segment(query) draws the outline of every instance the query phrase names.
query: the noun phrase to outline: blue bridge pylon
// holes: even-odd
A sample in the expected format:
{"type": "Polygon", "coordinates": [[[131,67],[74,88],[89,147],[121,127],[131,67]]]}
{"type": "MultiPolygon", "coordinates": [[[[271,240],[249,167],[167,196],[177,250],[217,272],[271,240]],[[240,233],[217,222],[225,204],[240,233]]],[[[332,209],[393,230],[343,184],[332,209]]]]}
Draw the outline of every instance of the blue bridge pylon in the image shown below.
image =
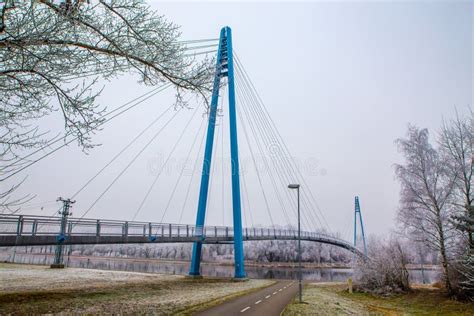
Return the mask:
{"type": "Polygon", "coordinates": [[[360,205],[358,196],[356,196],[355,199],[355,203],[354,224],[354,246],[356,249],[357,243],[357,217],[359,217],[359,221],[361,229],[361,232],[364,250],[364,254],[367,259],[367,253],[366,240],[365,235],[363,222],[360,205]]]}
{"type": "MultiPolygon", "coordinates": [[[[209,113],[207,134],[198,204],[196,224],[197,228],[204,226],[206,212],[213,147],[216,118],[219,93],[221,78],[227,77],[229,105],[230,137],[232,182],[233,221],[234,237],[235,278],[245,278],[243,246],[242,230],[241,207],[238,149],[235,92],[232,43],[232,36],[230,27],[225,27],[221,29],[217,57],[217,61],[213,87],[213,91],[209,113]]],[[[196,241],[193,246],[192,260],[189,274],[192,276],[199,276],[202,247],[202,241],[196,241]]]]}

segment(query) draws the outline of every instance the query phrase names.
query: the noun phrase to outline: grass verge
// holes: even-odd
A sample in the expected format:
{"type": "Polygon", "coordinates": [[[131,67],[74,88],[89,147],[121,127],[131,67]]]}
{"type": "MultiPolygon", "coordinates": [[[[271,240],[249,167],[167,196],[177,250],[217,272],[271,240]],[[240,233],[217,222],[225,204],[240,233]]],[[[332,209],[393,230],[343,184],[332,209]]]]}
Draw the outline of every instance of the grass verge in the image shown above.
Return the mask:
{"type": "Polygon", "coordinates": [[[60,271],[43,267],[28,268],[27,266],[7,265],[0,267],[0,314],[143,314],[167,315],[172,314],[188,315],[220,303],[224,301],[262,288],[271,285],[273,281],[263,280],[250,280],[246,282],[234,282],[228,279],[217,278],[189,279],[181,276],[177,276],[82,269],[67,269],[60,271]]]}
{"type": "Polygon", "coordinates": [[[282,315],[288,316],[299,315],[408,315],[474,315],[474,303],[461,302],[451,299],[441,290],[427,286],[414,287],[413,291],[409,293],[383,297],[365,293],[357,293],[349,294],[344,284],[309,284],[305,288],[303,299],[307,304],[300,304],[295,300],[290,304],[286,308],[282,315]]]}

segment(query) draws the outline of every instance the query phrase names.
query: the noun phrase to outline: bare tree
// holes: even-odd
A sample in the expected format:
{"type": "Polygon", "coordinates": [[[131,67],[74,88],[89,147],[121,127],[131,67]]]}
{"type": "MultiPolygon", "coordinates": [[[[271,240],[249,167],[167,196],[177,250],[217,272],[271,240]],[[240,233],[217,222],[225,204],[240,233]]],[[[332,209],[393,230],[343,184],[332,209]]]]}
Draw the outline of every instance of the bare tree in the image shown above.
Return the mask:
{"type": "Polygon", "coordinates": [[[451,178],[456,179],[456,188],[453,203],[454,207],[460,210],[459,214],[455,214],[453,217],[454,226],[462,233],[465,241],[459,243],[459,254],[457,261],[454,265],[455,270],[451,274],[454,281],[453,287],[458,297],[474,299],[474,242],[473,238],[474,224],[474,194],[473,190],[474,156],[474,115],[472,111],[466,116],[460,117],[457,112],[454,119],[443,123],[439,139],[441,152],[445,158],[451,178]]]}
{"type": "Polygon", "coordinates": [[[447,291],[452,291],[448,270],[449,266],[449,252],[455,241],[455,232],[449,221],[455,211],[450,204],[456,180],[451,178],[446,164],[429,141],[429,134],[427,129],[420,129],[413,126],[409,126],[406,139],[397,139],[398,146],[405,159],[405,164],[399,164],[395,166],[396,175],[401,184],[401,194],[400,198],[401,206],[397,217],[407,231],[410,237],[423,242],[431,248],[439,252],[443,269],[444,280],[447,291]]]}
{"type": "Polygon", "coordinates": [[[85,150],[94,146],[91,137],[104,121],[105,108],[95,101],[102,89],[98,84],[100,78],[109,79],[125,73],[135,73],[140,83],[152,86],[169,83],[176,88],[177,101],[181,101],[181,92],[190,91],[205,100],[212,86],[212,63],[206,58],[199,61],[189,53],[186,44],[178,40],[180,36],[179,27],[154,12],[141,0],[33,0],[0,0],[0,142],[2,146],[0,153],[0,172],[2,178],[16,170],[25,162],[20,156],[25,150],[46,146],[59,135],[52,136],[41,124],[43,118],[60,112],[64,125],[63,137],[77,138],[78,144],[85,150]]]}
{"type": "Polygon", "coordinates": [[[471,111],[470,116],[462,117],[457,113],[455,119],[443,123],[439,138],[440,150],[446,161],[451,178],[456,179],[456,184],[455,197],[453,200],[453,204],[464,211],[459,214],[455,219],[459,228],[464,231],[470,248],[474,248],[473,232],[474,220],[471,216],[470,212],[474,199],[474,194],[472,185],[473,175],[473,170],[472,166],[474,157],[474,115],[471,111]]]}

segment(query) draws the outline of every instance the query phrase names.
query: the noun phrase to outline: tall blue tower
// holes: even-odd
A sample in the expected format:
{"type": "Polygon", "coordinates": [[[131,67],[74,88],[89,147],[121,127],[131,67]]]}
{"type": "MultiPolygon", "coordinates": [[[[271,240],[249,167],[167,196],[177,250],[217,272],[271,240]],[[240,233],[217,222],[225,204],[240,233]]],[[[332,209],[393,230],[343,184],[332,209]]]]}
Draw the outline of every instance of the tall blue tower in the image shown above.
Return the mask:
{"type": "Polygon", "coordinates": [[[363,239],[364,253],[365,257],[367,257],[367,251],[365,235],[364,228],[361,211],[360,207],[359,198],[357,195],[355,198],[355,203],[354,224],[354,247],[356,247],[357,243],[357,217],[359,217],[359,220],[361,229],[362,241],[363,239]]]}
{"type": "MultiPolygon", "coordinates": [[[[229,105],[230,139],[232,187],[233,220],[234,236],[235,278],[240,279],[245,278],[243,246],[242,230],[240,189],[237,126],[235,103],[235,90],[232,43],[232,36],[230,27],[225,27],[221,29],[217,57],[217,61],[213,87],[213,91],[209,113],[207,134],[202,173],[197,213],[196,226],[197,235],[202,235],[207,204],[213,147],[217,108],[221,78],[227,77],[229,105]]],[[[189,274],[192,276],[199,276],[202,247],[202,241],[196,241],[193,246],[192,260],[189,274]]]]}

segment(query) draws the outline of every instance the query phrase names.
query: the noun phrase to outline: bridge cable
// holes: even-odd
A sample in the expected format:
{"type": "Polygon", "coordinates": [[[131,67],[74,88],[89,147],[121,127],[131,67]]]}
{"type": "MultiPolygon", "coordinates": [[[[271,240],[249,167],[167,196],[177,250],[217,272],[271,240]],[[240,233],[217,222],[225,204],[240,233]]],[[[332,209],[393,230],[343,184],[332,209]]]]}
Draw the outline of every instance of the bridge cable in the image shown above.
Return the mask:
{"type": "Polygon", "coordinates": [[[259,140],[258,140],[255,127],[251,120],[251,118],[248,112],[245,101],[248,101],[246,95],[244,98],[244,93],[241,89],[240,85],[237,85],[237,94],[240,96],[242,104],[241,108],[243,109],[243,113],[247,119],[245,121],[247,122],[255,138],[256,145],[264,163],[265,168],[270,178],[270,180],[275,191],[277,199],[280,204],[280,206],[284,212],[285,219],[289,224],[289,219],[287,215],[286,208],[282,201],[277,188],[275,180],[272,173],[271,174],[270,169],[259,140]]]}
{"type": "MultiPolygon", "coordinates": [[[[284,158],[278,152],[278,145],[271,156],[271,160],[275,168],[277,174],[282,184],[281,188],[286,188],[287,184],[293,182],[292,176],[289,172],[290,168],[286,165],[284,158]],[[283,180],[284,177],[287,180],[283,180]],[[281,165],[281,167],[277,166],[281,165]]],[[[311,222],[314,227],[321,227],[315,223],[317,221],[321,223],[319,219],[315,220],[311,212],[307,216],[307,212],[303,211],[306,209],[311,209],[306,205],[306,201],[304,193],[301,200],[303,208],[302,214],[308,222],[308,217],[309,215],[309,222],[311,222]]],[[[286,195],[287,199],[291,205],[291,209],[296,216],[295,204],[293,202],[293,198],[290,194],[289,190],[284,190],[286,195]]],[[[262,138],[265,138],[265,135],[270,138],[266,132],[267,128],[263,127],[259,129],[262,134],[262,138]]],[[[274,148],[276,143],[269,138],[268,144],[269,148],[274,148]]],[[[258,120],[259,120],[258,115],[256,115],[258,120]]]]}
{"type": "Polygon", "coordinates": [[[247,130],[244,124],[240,108],[237,112],[237,116],[239,119],[241,123],[242,128],[244,132],[245,137],[247,141],[247,144],[249,148],[251,156],[257,176],[260,187],[264,200],[267,212],[269,216],[273,228],[275,227],[273,219],[271,215],[269,204],[265,191],[263,187],[263,184],[259,170],[256,162],[254,153],[251,145],[249,136],[247,132],[247,130]]]}
{"type": "MultiPolygon", "coordinates": [[[[185,162],[182,167],[179,175],[177,181],[176,181],[170,197],[165,208],[163,216],[164,218],[164,214],[166,214],[169,207],[179,184],[184,172],[186,165],[187,161],[188,161],[197,141],[197,139],[199,135],[199,130],[200,132],[204,122],[202,118],[199,126],[198,131],[195,135],[194,139],[186,157],[185,162]]],[[[162,218],[161,222],[164,219],[162,218]]]]}
{"type": "MultiPolygon", "coordinates": [[[[255,109],[251,107],[250,109],[253,113],[253,115],[248,114],[249,120],[255,117],[256,128],[259,132],[261,136],[263,141],[267,143],[267,148],[270,152],[270,149],[274,143],[266,131],[267,128],[263,127],[264,124],[255,109]],[[268,138],[268,141],[264,140],[268,138]]],[[[278,165],[279,161],[274,158],[278,158],[278,151],[269,156],[273,158],[270,159],[275,170],[279,178],[282,185],[281,187],[286,189],[288,182],[291,182],[284,172],[283,173],[286,177],[286,182],[282,178],[281,173],[278,169],[278,165]]],[[[288,190],[284,190],[286,194],[288,200],[290,203],[292,198],[288,190]]],[[[291,208],[296,216],[296,211],[293,206],[291,208]]],[[[237,73],[239,76],[239,66],[238,64],[237,73]]],[[[284,171],[286,170],[283,167],[282,169],[284,171]]],[[[243,86],[245,87],[245,81],[243,86]]],[[[274,189],[277,191],[278,193],[278,189],[274,189]]],[[[285,211],[285,209],[282,210],[285,211]]]]}
{"type": "MultiPolygon", "coordinates": [[[[131,70],[129,69],[133,68],[137,69],[133,66],[127,65],[120,65],[118,66],[114,66],[114,70],[107,69],[99,70],[100,71],[94,70],[86,71],[80,74],[76,75],[72,75],[68,77],[64,77],[64,80],[70,81],[71,80],[79,79],[88,77],[92,76],[108,74],[112,75],[112,71],[121,71],[125,72],[127,70],[131,70]]],[[[213,54],[217,52],[217,49],[213,49],[215,50],[210,50],[198,52],[183,54],[184,57],[194,57],[198,56],[203,55],[213,54]]],[[[87,66],[93,67],[101,64],[99,59],[98,63],[89,65],[87,66]]],[[[103,62],[107,62],[106,58],[103,62]]]]}
{"type": "MultiPolygon", "coordinates": [[[[259,132],[264,143],[265,142],[265,138],[266,133],[262,131],[262,127],[258,124],[259,120],[258,121],[258,116],[254,112],[254,116],[250,115],[250,111],[254,111],[251,107],[247,113],[248,120],[252,125],[251,120],[254,117],[256,117],[255,124],[256,130],[260,131],[259,132]]],[[[284,213],[284,215],[288,224],[290,223],[286,210],[285,203],[279,198],[280,194],[275,182],[274,178],[270,172],[268,173],[272,179],[274,186],[275,192],[280,201],[280,205],[284,213]]],[[[282,178],[277,166],[276,162],[272,154],[270,160],[280,180],[281,188],[286,188],[288,182],[282,180],[282,178]]],[[[288,201],[291,201],[291,197],[288,190],[284,190],[286,194],[288,201]]],[[[267,143],[267,149],[270,149],[272,143],[267,143]]],[[[270,169],[270,165],[266,162],[268,172],[270,169]]],[[[296,216],[296,210],[295,211],[292,206],[294,213],[296,216]]],[[[294,206],[293,202],[291,205],[294,206]]],[[[248,103],[248,97],[247,100],[248,103]]],[[[245,106],[244,109],[245,111],[245,106]]],[[[263,151],[262,154],[263,156],[263,151]]]]}
{"type": "MultiPolygon", "coordinates": [[[[244,208],[244,215],[247,211],[248,212],[248,216],[250,220],[252,226],[253,228],[254,224],[252,213],[251,210],[252,210],[249,197],[248,191],[246,183],[245,173],[244,171],[241,175],[242,183],[242,184],[245,194],[244,198],[245,196],[246,206],[248,207],[244,208]]],[[[246,226],[247,227],[248,227],[247,223],[246,226]]]]}
{"type": "MultiPolygon", "coordinates": [[[[103,116],[104,117],[113,113],[118,110],[139,99],[146,95],[148,95],[147,97],[139,101],[111,117],[98,124],[98,125],[88,130],[87,133],[97,129],[101,126],[117,117],[135,107],[155,95],[171,86],[171,83],[166,85],[158,88],[151,91],[128,102],[116,109],[103,116]]],[[[4,178],[0,179],[0,183],[1,182],[15,175],[33,165],[57,151],[63,148],[79,138],[78,135],[70,140],[60,146],[32,161],[22,167],[4,178]]],[[[27,155],[23,157],[19,158],[19,160],[23,160],[45,149],[71,135],[73,133],[67,133],[63,139],[63,137],[59,138],[27,155]]],[[[9,165],[1,168],[6,168],[12,166],[12,164],[9,165]]]]}
{"type": "Polygon", "coordinates": [[[187,203],[190,192],[192,181],[194,178],[198,164],[198,162],[202,156],[201,151],[202,147],[203,149],[204,140],[206,137],[206,129],[203,129],[203,131],[200,143],[194,163],[191,176],[190,179],[189,184],[188,184],[185,196],[181,210],[179,219],[178,223],[181,224],[182,217],[187,203]]]}
{"type": "MultiPolygon", "coordinates": [[[[284,213],[285,218],[288,224],[290,223],[286,210],[285,204],[283,202],[280,197],[279,191],[275,183],[275,181],[270,171],[270,168],[266,160],[262,150],[260,148],[261,154],[266,164],[269,175],[272,179],[272,182],[277,196],[280,202],[280,205],[284,213]]],[[[252,118],[256,118],[255,123],[256,129],[255,127],[254,133],[256,134],[255,129],[259,132],[262,139],[265,143],[265,134],[264,130],[261,125],[263,123],[258,124],[258,115],[254,114],[253,117],[248,110],[247,113],[247,121],[251,123],[252,118]]],[[[275,159],[270,159],[280,180],[281,185],[280,187],[286,189],[287,183],[282,180],[281,173],[277,170],[278,168],[276,164],[275,159]]],[[[289,201],[291,201],[291,197],[288,190],[284,190],[289,201]]],[[[267,149],[270,149],[272,144],[271,142],[267,142],[267,149]]],[[[296,211],[293,206],[291,208],[296,216],[296,211]]],[[[239,74],[237,71],[237,78],[239,78],[239,74]]],[[[287,182],[291,182],[288,179],[287,182]]],[[[257,141],[258,143],[258,139],[256,137],[257,141]]],[[[247,101],[248,103],[248,98],[247,101]]],[[[245,111],[245,107],[244,108],[245,111]]]]}
{"type": "MultiPolygon", "coordinates": [[[[288,203],[291,205],[290,208],[293,212],[294,217],[295,219],[297,215],[296,210],[294,207],[295,203],[292,203],[292,197],[287,189],[287,184],[292,181],[286,180],[285,182],[282,178],[282,172],[278,170],[278,167],[276,163],[275,158],[270,155],[270,160],[275,171],[278,177],[280,185],[277,187],[275,180],[271,171],[270,170],[271,166],[266,162],[268,172],[273,184],[274,189],[284,216],[288,226],[291,222],[289,218],[287,210],[286,205],[283,201],[279,195],[286,196],[288,203]],[[278,188],[283,189],[284,193],[282,194],[280,193],[278,188]]],[[[306,227],[306,223],[313,220],[306,218],[306,214],[302,213],[305,218],[303,222],[303,226],[306,227]]],[[[261,127],[260,129],[257,124],[257,129],[260,130],[261,136],[264,140],[264,133],[261,132],[261,127]]],[[[270,148],[271,144],[265,148],[270,148]]],[[[267,160],[265,157],[264,155],[264,159],[267,160]]]]}
{"type": "MultiPolygon", "coordinates": [[[[71,75],[70,77],[78,76],[76,77],[80,78],[83,74],[95,72],[97,74],[110,72],[112,74],[114,70],[118,70],[130,68],[140,68],[140,66],[134,66],[137,64],[132,64],[124,57],[120,57],[110,58],[105,56],[103,57],[98,57],[93,61],[87,62],[83,64],[83,68],[103,67],[101,68],[91,69],[75,75],[71,75]],[[108,67],[111,63],[115,64],[113,68],[108,67]]],[[[182,53],[181,57],[192,57],[196,55],[208,54],[208,53],[217,51],[218,44],[214,44],[216,45],[212,45],[189,47],[184,48],[179,52],[187,52],[183,54],[182,53]],[[211,48],[213,49],[206,49],[211,48]]],[[[141,64],[137,61],[138,65],[141,64]]]]}
{"type": "MultiPolygon", "coordinates": [[[[286,205],[281,198],[275,179],[270,171],[270,166],[262,148],[263,148],[260,144],[260,142],[256,136],[255,138],[256,142],[268,173],[271,181],[284,216],[287,223],[289,224],[290,222],[287,211],[286,205]]],[[[257,120],[252,121],[255,117],[250,114],[251,109],[248,105],[249,103],[243,102],[243,106],[244,112],[247,116],[247,120],[246,120],[254,133],[254,135],[258,135],[257,131],[259,132],[262,140],[265,144],[265,138],[261,128],[259,125],[257,120]]],[[[270,159],[275,169],[277,174],[281,182],[281,175],[276,168],[274,160],[270,159]]],[[[245,102],[250,102],[246,91],[241,93],[245,96],[245,102]]],[[[280,188],[286,188],[287,185],[282,182],[280,188]]],[[[266,144],[266,148],[269,149],[271,144],[266,144]]],[[[237,78],[240,79],[237,71],[237,78]]],[[[287,190],[284,191],[288,194],[287,190]]]]}
{"type": "MultiPolygon", "coordinates": [[[[275,225],[271,213],[270,208],[270,204],[268,200],[267,194],[265,191],[263,182],[262,178],[263,178],[259,171],[259,168],[255,158],[254,151],[253,147],[251,143],[250,138],[248,135],[247,128],[244,124],[243,116],[239,107],[237,111],[237,116],[239,120],[247,142],[247,147],[249,148],[249,152],[253,163],[254,168],[256,172],[257,179],[260,187],[260,190],[263,196],[267,213],[274,229],[275,225]]],[[[247,201],[249,215],[251,222],[253,228],[254,223],[253,219],[251,206],[246,182],[246,178],[244,173],[242,173],[242,183],[245,193],[247,201]]],[[[240,92],[237,92],[238,97],[240,92]]]]}
{"type": "MultiPolygon", "coordinates": [[[[101,118],[104,118],[125,107],[130,104],[143,98],[151,94],[152,95],[136,104],[131,107],[135,107],[137,105],[153,96],[171,86],[171,84],[166,84],[166,85],[158,87],[139,96],[129,101],[115,109],[103,115],[101,118]]],[[[73,132],[68,132],[65,136],[60,138],[56,138],[50,141],[46,144],[25,156],[18,158],[17,161],[21,160],[25,160],[29,157],[45,149],[71,135],[73,132]]],[[[0,168],[0,170],[4,170],[5,168],[13,166],[16,162],[11,164],[0,168]]],[[[123,111],[117,115],[113,117],[108,119],[108,121],[123,113],[123,111]]],[[[97,128],[107,122],[103,122],[95,128],[97,128]]],[[[130,108],[125,110],[128,111],[130,108]]],[[[76,137],[74,140],[78,138],[76,137]]]]}
{"type": "MultiPolygon", "coordinates": [[[[61,137],[52,142],[45,145],[33,152],[24,157],[19,158],[17,161],[12,164],[5,166],[0,168],[0,170],[4,170],[9,167],[13,166],[14,164],[18,163],[19,160],[23,160],[42,150],[47,148],[58,141],[59,141],[65,138],[61,137]]],[[[107,70],[99,71],[92,70],[88,73],[86,72],[85,74],[74,77],[65,78],[65,80],[79,79],[85,76],[92,75],[103,74],[111,71],[107,70]]],[[[3,181],[7,179],[37,162],[37,161],[33,161],[33,162],[2,179],[0,181],[3,181]]],[[[212,47],[216,47],[219,45],[215,44],[211,45],[192,47],[186,48],[183,50],[193,50],[203,48],[212,47]]],[[[202,54],[212,53],[217,50],[210,50],[212,51],[200,52],[194,53],[188,56],[194,56],[202,54]]],[[[69,144],[78,138],[78,136],[62,146],[51,152],[50,154],[69,144]]],[[[95,127],[86,132],[87,133],[98,128],[100,126],[105,122],[99,124],[95,127]]],[[[154,90],[153,90],[131,101],[132,102],[150,93],[154,90]]],[[[41,157],[38,161],[41,160],[47,156],[49,156],[49,153],[43,157],[41,157]]],[[[194,42],[202,42],[208,40],[197,40],[194,42]]],[[[132,66],[125,66],[124,71],[132,66]]],[[[64,136],[66,137],[68,136],[73,133],[69,133],[64,136]]],[[[110,115],[113,111],[103,116],[110,115]]],[[[101,58],[97,58],[98,62],[100,62],[101,58]]],[[[171,84],[167,84],[166,86],[171,86],[171,84]]],[[[161,89],[161,87],[154,89],[161,89]]]]}
{"type": "MultiPolygon", "coordinates": [[[[194,111],[184,128],[182,130],[178,139],[173,146],[166,160],[163,164],[162,167],[155,177],[155,178],[152,183],[140,204],[135,213],[132,219],[132,222],[136,217],[143,207],[145,203],[153,189],[153,188],[161,175],[165,167],[173,154],[191,122],[195,116],[199,107],[197,106],[194,111]]],[[[164,215],[164,213],[161,220],[162,222],[164,215]]]]}
{"type": "MultiPolygon", "coordinates": [[[[161,119],[174,105],[172,105],[166,109],[159,115],[144,129],[139,133],[120,151],[102,168],[92,177],[80,188],[70,197],[72,198],[76,197],[80,192],[81,192],[94,180],[124,152],[137,140],[147,131],[161,119]]],[[[52,216],[62,209],[62,207],[60,207],[60,208],[54,211],[51,216],[52,216]]]]}
{"type": "MultiPolygon", "coordinates": [[[[221,122],[222,126],[221,131],[221,166],[222,178],[221,176],[222,186],[221,190],[222,194],[222,218],[223,226],[225,226],[225,192],[225,162],[226,160],[224,154],[224,130],[225,130],[224,126],[225,122],[224,116],[224,109],[223,98],[222,96],[221,109],[221,114],[223,118],[221,122]]],[[[248,210],[245,206],[245,200],[246,199],[242,198],[242,204],[243,208],[242,211],[244,219],[245,227],[248,227],[247,214],[248,210]]],[[[226,96],[227,85],[225,85],[222,94],[226,96]]],[[[240,172],[240,177],[244,182],[244,174],[240,172]]],[[[243,186],[245,184],[240,184],[243,186]]],[[[251,222],[253,223],[253,219],[251,222]]]]}
{"type": "MultiPolygon", "coordinates": [[[[282,159],[278,159],[279,157],[278,153],[274,152],[273,154],[270,154],[270,159],[280,181],[280,188],[282,188],[289,204],[291,205],[290,208],[293,212],[295,218],[297,215],[295,207],[295,203],[293,203],[293,198],[290,194],[289,190],[286,189],[288,183],[292,182],[287,174],[288,171],[283,166],[279,169],[278,165],[280,164],[282,159]],[[287,180],[283,180],[284,177],[287,180]]],[[[308,218],[306,212],[302,212],[303,217],[305,218],[303,227],[307,225],[305,224],[311,222],[313,226],[318,227],[315,223],[313,217],[308,218]]],[[[265,140],[265,136],[269,137],[265,131],[265,128],[257,124],[257,128],[261,135],[261,137],[265,140]]],[[[267,143],[267,149],[271,149],[274,143],[270,139],[267,143]]],[[[259,120],[258,116],[254,114],[258,122],[259,120]]],[[[284,215],[286,212],[284,206],[283,207],[284,215]]],[[[304,206],[305,204],[304,198],[302,202],[304,206]]],[[[277,188],[274,190],[278,192],[277,188]]],[[[289,222],[288,218],[287,220],[288,224],[289,222]]]]}
{"type": "MultiPolygon", "coordinates": [[[[33,161],[22,168],[19,169],[14,172],[6,177],[0,180],[3,181],[11,177],[27,168],[46,157],[67,145],[69,145],[72,141],[77,140],[78,136],[59,147],[36,160],[33,161]]],[[[48,147],[60,140],[65,138],[59,138],[54,141],[43,146],[37,150],[31,153],[24,157],[18,159],[14,163],[1,168],[2,171],[9,167],[13,166],[19,162],[48,147]]],[[[212,47],[217,47],[217,44],[210,45],[198,46],[184,47],[183,51],[193,50],[212,47]]],[[[215,41],[214,39],[206,39],[202,40],[198,40],[184,41],[180,43],[195,43],[215,41]]],[[[205,53],[205,54],[210,53],[216,51],[214,50],[210,51],[204,52],[196,52],[188,56],[194,56],[205,53]]],[[[103,123],[99,124],[95,127],[86,132],[87,133],[97,128],[105,123],[104,121],[103,123]]],[[[91,71],[95,74],[105,73],[109,70],[104,70],[103,72],[91,71]]],[[[66,80],[76,79],[82,76],[80,76],[75,78],[66,78],[66,80]]],[[[71,134],[70,132],[64,136],[66,137],[71,134]]],[[[97,59],[100,61],[100,58],[97,59]]],[[[106,114],[109,115],[110,113],[106,114]]]]}
{"type": "MultiPolygon", "coordinates": [[[[215,159],[217,150],[217,145],[219,142],[219,134],[221,126],[221,123],[217,123],[216,126],[217,130],[214,137],[215,137],[215,146],[213,146],[213,150],[212,157],[214,157],[215,158],[211,160],[210,173],[210,178],[208,194],[207,201],[207,210],[210,210],[211,202],[211,197],[213,197],[212,192],[213,184],[215,183],[213,174],[215,169],[216,169],[215,166],[217,159],[215,159]]],[[[207,213],[207,216],[205,216],[204,226],[206,226],[207,220],[210,216],[210,213],[207,213]]],[[[221,122],[223,119],[223,116],[219,116],[221,122]]]]}
{"type": "MultiPolygon", "coordinates": [[[[251,88],[255,95],[258,101],[259,107],[262,112],[267,114],[265,116],[271,127],[270,129],[271,133],[275,135],[274,136],[278,143],[282,145],[281,149],[284,149],[282,153],[286,154],[290,157],[284,156],[288,164],[290,160],[296,165],[293,158],[289,153],[288,149],[284,141],[276,128],[276,126],[264,104],[250,79],[247,74],[245,69],[238,59],[238,56],[236,56],[237,64],[236,62],[238,68],[242,68],[242,72],[247,83],[251,88]]],[[[308,197],[310,204],[312,199],[316,205],[316,209],[320,212],[322,218],[327,227],[327,223],[318,205],[313,196],[311,191],[309,191],[311,199],[308,197]]],[[[301,173],[297,167],[296,169],[306,187],[307,185],[306,180],[302,177],[301,173]]],[[[307,196],[306,190],[303,187],[303,196],[307,196]]],[[[290,166],[294,173],[295,169],[290,162],[290,166]]]]}
{"type": "Polygon", "coordinates": [[[81,217],[81,220],[97,203],[108,191],[116,182],[128,169],[139,157],[148,147],[161,133],[177,115],[182,108],[178,108],[178,109],[173,115],[153,136],[142,148],[133,158],[126,166],[114,179],[107,187],[92,204],[81,217]]]}
{"type": "MultiPolygon", "coordinates": [[[[296,166],[296,164],[290,153],[286,144],[278,131],[275,124],[273,120],[269,114],[267,109],[264,104],[249,77],[243,65],[242,66],[239,60],[238,63],[242,68],[244,74],[247,79],[248,84],[250,84],[254,92],[260,106],[261,111],[266,113],[266,116],[273,127],[273,131],[277,134],[278,138],[276,139],[281,139],[281,142],[288,155],[293,161],[296,166]]],[[[313,195],[311,190],[307,190],[311,196],[310,203],[312,198],[317,210],[319,211],[323,221],[325,222],[326,226],[328,226],[323,213],[322,212],[313,195]]],[[[306,182],[299,169],[297,167],[297,170],[305,185],[305,186],[309,188],[306,182]]],[[[306,189],[305,191],[303,187],[304,194],[306,194],[306,189]]],[[[239,56],[236,56],[237,61],[239,56]]]]}
{"type": "Polygon", "coordinates": [[[178,41],[178,43],[183,44],[195,43],[206,42],[219,41],[219,38],[209,38],[211,39],[206,39],[190,40],[186,40],[178,41]]]}
{"type": "MultiPolygon", "coordinates": [[[[114,67],[113,70],[125,70],[131,68],[140,68],[133,65],[128,64],[120,64],[121,62],[125,63],[126,58],[120,56],[112,58],[107,57],[103,56],[97,56],[94,61],[84,63],[82,68],[89,67],[95,67],[99,66],[106,67],[104,64],[114,63],[114,67]]],[[[204,54],[208,54],[217,51],[218,43],[210,44],[198,46],[183,46],[178,52],[188,52],[182,55],[182,57],[191,57],[204,54]],[[208,48],[215,48],[212,50],[202,51],[208,48]],[[195,51],[191,53],[190,51],[195,51]]],[[[110,69],[97,69],[88,71],[76,76],[68,77],[71,79],[75,79],[83,77],[85,74],[90,73],[90,75],[97,74],[106,73],[110,72],[111,73],[110,69]]]]}
{"type": "Polygon", "coordinates": [[[78,190],[73,194],[71,198],[75,197],[83,190],[98,176],[109,166],[120,156],[133,144],[147,131],[153,126],[170,110],[175,106],[171,105],[160,114],[148,125],[140,132],[124,147],[102,168],[92,177],[78,190]]]}
{"type": "Polygon", "coordinates": [[[199,50],[199,49],[210,48],[214,48],[218,47],[218,43],[214,44],[212,44],[197,46],[188,47],[182,48],[182,51],[199,50]]]}
{"type": "MultiPolygon", "coordinates": [[[[189,41],[177,41],[173,43],[170,43],[170,47],[174,44],[178,44],[178,47],[174,47],[177,49],[177,54],[187,51],[196,50],[213,47],[213,48],[217,48],[218,44],[213,40],[194,40],[189,41]],[[198,44],[198,46],[186,46],[189,44],[193,45],[198,44]],[[201,43],[208,44],[203,46],[201,43]]],[[[112,58],[102,57],[104,55],[100,55],[94,59],[97,61],[91,65],[86,63],[84,66],[95,66],[100,65],[105,62],[106,63],[113,62],[115,65],[121,61],[128,60],[128,65],[122,65],[131,68],[140,68],[134,65],[141,63],[134,60],[133,61],[121,56],[114,56],[112,60],[112,58]]],[[[148,46],[144,48],[150,52],[151,52],[148,46]]],[[[166,57],[173,55],[171,54],[167,54],[166,57]]]]}

